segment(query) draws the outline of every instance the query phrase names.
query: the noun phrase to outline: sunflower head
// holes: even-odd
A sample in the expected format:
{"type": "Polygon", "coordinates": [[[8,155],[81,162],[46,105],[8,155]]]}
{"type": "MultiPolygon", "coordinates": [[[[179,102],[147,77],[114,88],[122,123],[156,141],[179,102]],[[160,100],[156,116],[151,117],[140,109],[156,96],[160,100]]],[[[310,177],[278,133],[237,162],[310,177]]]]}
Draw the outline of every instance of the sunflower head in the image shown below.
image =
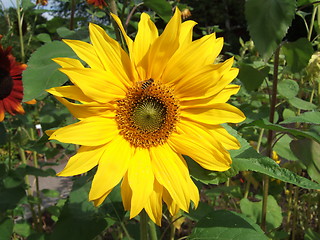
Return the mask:
{"type": "Polygon", "coordinates": [[[83,65],[79,60],[67,58],[57,58],[53,60],[62,66],[60,70],[68,76],[73,85],[49,89],[48,91],[64,104],[79,121],[74,124],[48,132],[50,139],[82,145],[77,154],[70,158],[66,167],[58,176],[69,176],[83,173],[98,165],[97,171],[92,182],[89,198],[96,206],[100,205],[117,184],[121,184],[121,192],[124,208],[130,211],[130,218],[134,217],[144,209],[153,221],[161,225],[162,203],[165,202],[171,214],[175,214],[181,209],[188,212],[191,200],[197,207],[200,193],[190,177],[188,167],[182,155],[188,155],[206,170],[227,171],[232,163],[228,150],[239,148],[239,142],[220,125],[227,122],[236,123],[243,121],[245,117],[241,111],[227,103],[231,95],[238,92],[239,86],[229,84],[238,75],[238,69],[232,68],[233,58],[218,64],[214,63],[223,46],[223,40],[213,34],[205,36],[197,40],[192,40],[192,29],[196,23],[192,21],[181,22],[181,13],[177,8],[174,15],[160,36],[155,25],[147,14],[142,13],[137,34],[134,40],[127,36],[119,18],[113,15],[121,30],[129,52],[124,51],[118,42],[109,37],[101,27],[90,23],[90,43],[73,40],[64,40],[87,65],[83,65]],[[69,98],[78,102],[68,102],[69,98]]]}
{"type": "Polygon", "coordinates": [[[18,63],[12,55],[11,52],[11,47],[4,49],[0,44],[0,121],[3,121],[4,117],[4,113],[7,112],[14,116],[16,113],[23,114],[24,112],[21,103],[23,96],[23,88],[21,78],[22,71],[26,69],[26,65],[18,63]]]}

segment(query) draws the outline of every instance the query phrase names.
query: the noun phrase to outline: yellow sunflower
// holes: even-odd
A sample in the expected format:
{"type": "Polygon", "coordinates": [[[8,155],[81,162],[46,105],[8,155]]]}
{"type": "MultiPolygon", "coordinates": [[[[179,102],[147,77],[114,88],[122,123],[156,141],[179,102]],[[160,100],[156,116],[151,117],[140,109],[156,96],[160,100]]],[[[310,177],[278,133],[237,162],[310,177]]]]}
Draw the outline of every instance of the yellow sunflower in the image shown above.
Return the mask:
{"type": "Polygon", "coordinates": [[[62,176],[71,176],[86,172],[98,165],[97,171],[92,182],[89,198],[96,206],[100,205],[116,185],[121,182],[121,191],[124,208],[130,211],[130,218],[134,217],[144,209],[152,220],[160,226],[162,213],[162,204],[164,200],[172,216],[180,209],[188,211],[191,201],[197,206],[200,193],[190,177],[187,164],[182,155],[188,155],[205,169],[220,171],[230,169],[231,159],[227,150],[239,148],[239,142],[220,125],[227,122],[236,123],[243,121],[245,117],[241,111],[225,102],[234,94],[238,92],[240,86],[228,84],[238,75],[238,69],[232,68],[233,58],[218,64],[212,64],[223,47],[223,38],[215,38],[215,34],[208,35],[192,42],[192,29],[196,23],[192,21],[181,22],[181,13],[177,8],[175,13],[160,36],[156,27],[147,14],[143,13],[138,26],[138,31],[134,41],[127,36],[118,17],[113,16],[124,36],[129,53],[123,50],[117,41],[109,37],[101,27],[93,24],[89,26],[91,44],[75,40],[64,40],[87,65],[83,65],[79,60],[67,58],[57,58],[53,60],[63,67],[59,70],[66,74],[74,85],[54,88],[47,90],[69,109],[79,122],[48,133],[52,139],[67,143],[72,143],[81,145],[77,154],[70,158],[64,170],[57,175],[62,176]],[[75,99],[78,103],[70,103],[67,99],[75,99]]]}

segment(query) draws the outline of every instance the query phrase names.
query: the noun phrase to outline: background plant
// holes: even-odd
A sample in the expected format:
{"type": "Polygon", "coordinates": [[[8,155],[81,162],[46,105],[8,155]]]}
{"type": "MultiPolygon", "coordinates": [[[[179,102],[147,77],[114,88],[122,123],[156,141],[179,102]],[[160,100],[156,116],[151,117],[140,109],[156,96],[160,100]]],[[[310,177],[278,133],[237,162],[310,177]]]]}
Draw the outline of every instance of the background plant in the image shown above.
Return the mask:
{"type": "Polygon", "coordinates": [[[127,1],[115,1],[116,7],[111,8],[113,1],[107,1],[108,7],[100,9],[89,5],[84,1],[57,1],[52,3],[53,9],[49,10],[27,0],[17,2],[17,8],[0,9],[0,33],[3,37],[2,46],[13,46],[13,53],[19,60],[29,65],[23,76],[25,92],[24,102],[37,98],[37,105],[25,105],[26,115],[8,116],[0,125],[1,162],[0,167],[0,239],[139,239],[138,218],[130,221],[122,205],[119,191],[114,191],[101,207],[96,208],[86,199],[95,169],[83,176],[72,178],[73,186],[67,197],[54,189],[40,189],[39,184],[55,174],[52,166],[58,165],[77,150],[77,146],[48,141],[35,126],[41,123],[42,131],[75,121],[64,107],[45,92],[48,88],[68,84],[68,79],[57,70],[58,66],[50,59],[56,57],[76,57],[72,51],[59,40],[64,38],[88,41],[88,21],[95,22],[104,27],[110,36],[117,37],[109,16],[110,11],[117,13],[122,20],[130,36],[134,37],[141,12],[148,11],[159,28],[163,28],[172,15],[172,9],[177,6],[182,10],[188,9],[198,24],[194,31],[198,37],[214,31],[225,38],[225,45],[221,59],[234,56],[240,72],[235,83],[242,85],[240,92],[231,99],[232,104],[243,110],[248,118],[241,124],[225,127],[241,141],[241,149],[231,151],[233,162],[232,169],[222,173],[205,171],[186,156],[191,174],[197,183],[203,200],[197,209],[171,218],[165,210],[162,227],[156,230],[156,236],[150,235],[150,239],[197,239],[201,238],[220,239],[319,239],[320,137],[320,77],[319,35],[320,31],[320,2],[312,0],[283,0],[167,1],[163,0],[127,1]],[[46,199],[56,200],[50,205],[43,204],[46,199]],[[42,16],[43,11],[49,13],[49,20],[42,16]]]}

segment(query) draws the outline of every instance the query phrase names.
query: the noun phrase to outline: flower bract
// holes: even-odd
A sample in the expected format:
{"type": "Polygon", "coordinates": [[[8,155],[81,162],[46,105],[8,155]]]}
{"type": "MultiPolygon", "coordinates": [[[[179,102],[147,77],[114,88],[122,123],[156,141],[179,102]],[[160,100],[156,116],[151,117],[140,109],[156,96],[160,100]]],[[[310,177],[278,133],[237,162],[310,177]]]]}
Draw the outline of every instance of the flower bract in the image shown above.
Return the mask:
{"type": "Polygon", "coordinates": [[[205,169],[217,171],[224,171],[229,169],[232,162],[228,150],[239,148],[239,142],[220,125],[224,123],[238,123],[245,119],[244,114],[237,108],[227,103],[230,96],[238,92],[239,86],[229,84],[238,75],[238,69],[232,68],[233,58],[221,63],[213,64],[223,46],[223,39],[211,34],[196,40],[192,40],[192,30],[196,23],[192,21],[181,22],[181,13],[178,8],[160,36],[155,25],[147,14],[142,13],[137,34],[134,40],[127,36],[118,17],[113,16],[123,34],[126,44],[127,52],[99,26],[90,23],[90,43],[74,40],[64,40],[85,64],[76,59],[64,58],[53,59],[61,66],[60,71],[68,76],[73,85],[54,88],[47,90],[52,94],[80,121],[50,132],[50,139],[82,145],[75,156],[70,158],[60,176],[71,176],[86,172],[97,166],[97,170],[92,182],[89,198],[96,206],[100,205],[116,185],[121,184],[121,192],[124,208],[130,211],[130,218],[134,217],[144,209],[152,220],[160,225],[162,213],[162,205],[164,201],[173,216],[180,209],[188,211],[191,201],[197,206],[199,199],[199,191],[190,177],[188,167],[183,155],[187,155],[205,169]]]}

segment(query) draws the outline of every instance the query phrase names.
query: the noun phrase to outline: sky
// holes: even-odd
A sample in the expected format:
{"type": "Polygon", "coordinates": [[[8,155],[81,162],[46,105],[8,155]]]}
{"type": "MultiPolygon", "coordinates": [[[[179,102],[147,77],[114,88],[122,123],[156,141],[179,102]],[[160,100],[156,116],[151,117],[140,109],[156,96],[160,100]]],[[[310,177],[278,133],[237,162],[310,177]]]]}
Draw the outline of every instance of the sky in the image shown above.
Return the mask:
{"type": "Polygon", "coordinates": [[[0,0],[2,2],[1,6],[3,4],[5,8],[10,8],[8,7],[15,6],[16,5],[16,1],[12,0],[0,0]]]}

